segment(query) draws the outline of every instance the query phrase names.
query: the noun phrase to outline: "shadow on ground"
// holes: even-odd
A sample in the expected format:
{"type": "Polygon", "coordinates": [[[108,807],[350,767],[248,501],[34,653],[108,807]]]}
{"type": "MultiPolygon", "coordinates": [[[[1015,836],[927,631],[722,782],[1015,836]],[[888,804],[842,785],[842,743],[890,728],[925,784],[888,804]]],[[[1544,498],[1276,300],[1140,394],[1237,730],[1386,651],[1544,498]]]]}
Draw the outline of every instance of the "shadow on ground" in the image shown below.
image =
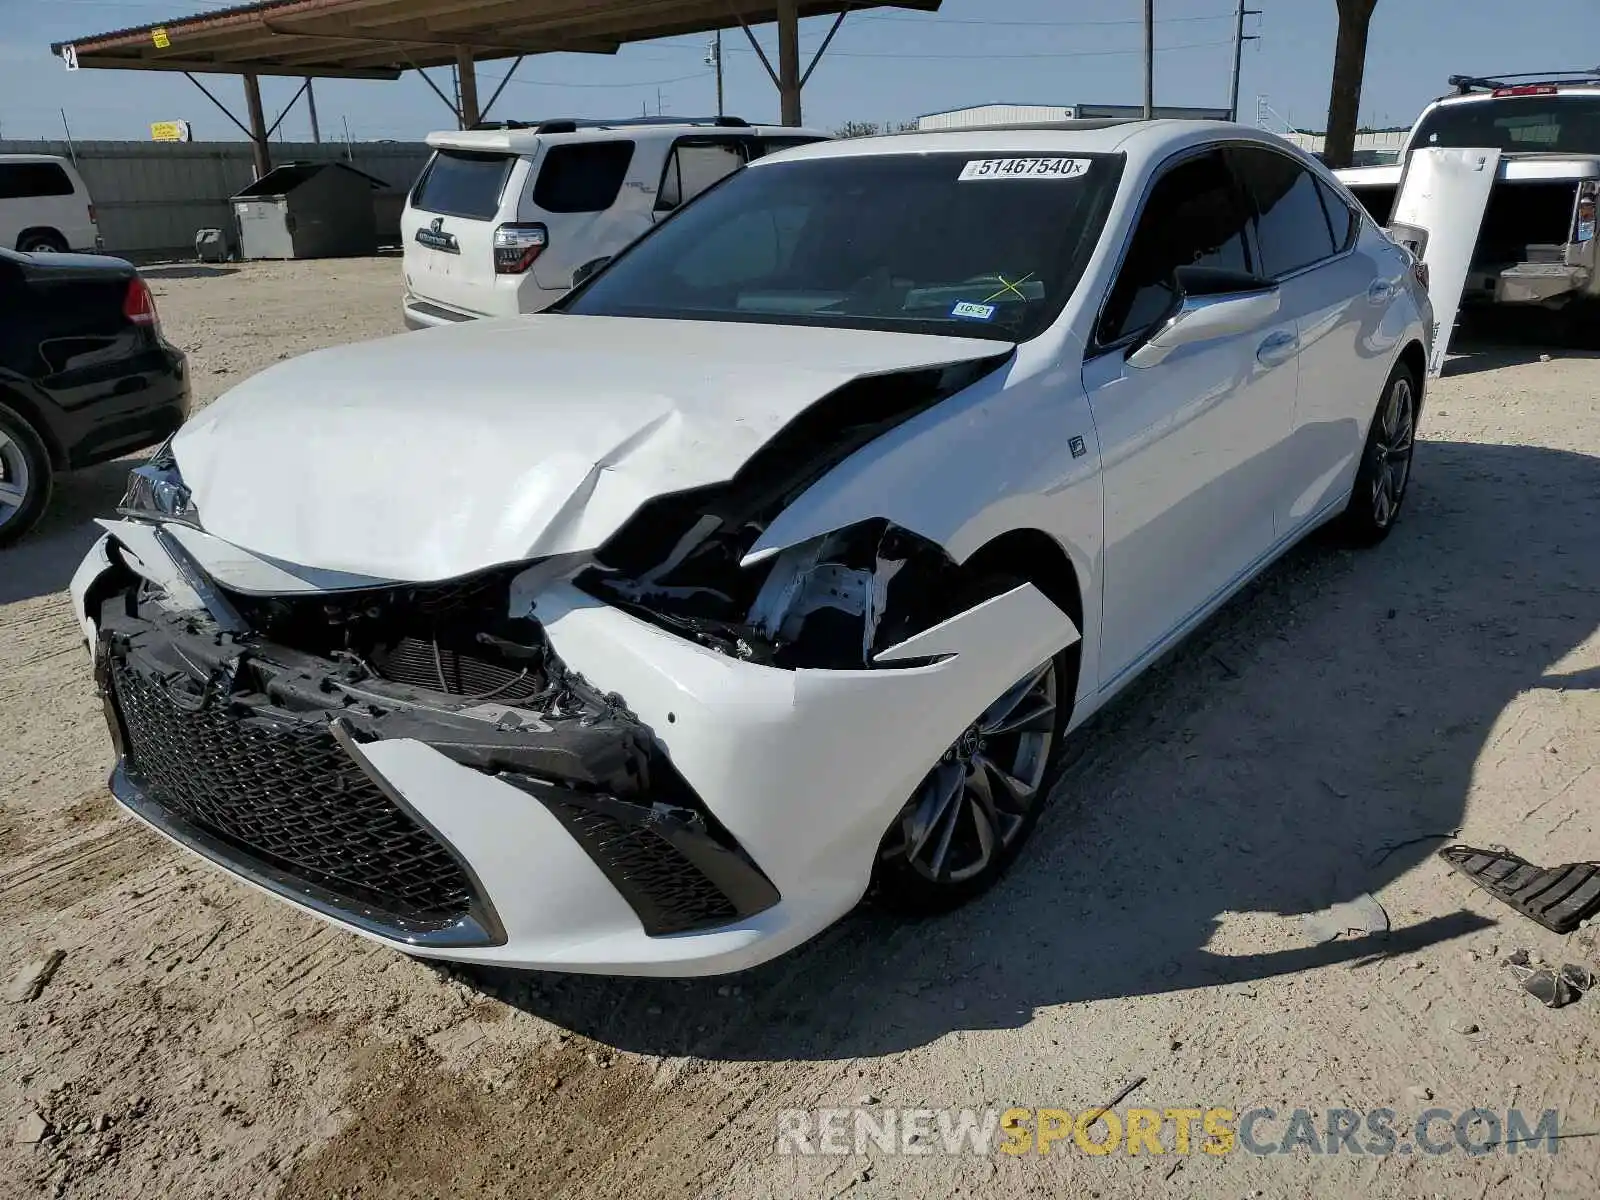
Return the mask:
{"type": "Polygon", "coordinates": [[[1534,309],[1523,311],[1476,312],[1467,315],[1454,336],[1443,374],[1452,377],[1549,360],[1600,358],[1600,320],[1595,319],[1593,311],[1587,308],[1580,313],[1534,309]]]}
{"type": "Polygon", "coordinates": [[[83,557],[102,531],[93,518],[112,515],[125,488],[128,472],[137,460],[122,459],[58,476],[50,504],[38,526],[15,546],[0,550],[0,605],[64,591],[83,557]]]}
{"type": "Polygon", "coordinates": [[[1283,919],[1381,888],[1418,865],[1462,825],[1474,766],[1502,709],[1528,688],[1595,686],[1595,671],[1560,676],[1554,665],[1600,625],[1600,459],[1540,448],[1439,442],[1419,446],[1417,480],[1404,521],[1380,549],[1350,554],[1318,538],[1292,553],[1075,738],[1075,752],[1034,840],[1009,877],[980,902],[946,918],[906,924],[865,908],[808,946],[742,976],[686,982],[476,971],[475,985],[558,1024],[627,1051],[733,1060],[876,1056],[926,1044],[954,1030],[1024,1026],[1042,1006],[1238,984],[1329,965],[1404,955],[1490,924],[1441,897],[1436,911],[1396,920],[1393,933],[1313,946],[1283,919]],[[1229,938],[1222,914],[1271,914],[1280,918],[1272,952],[1229,938]]]}
{"type": "Polygon", "coordinates": [[[176,280],[220,278],[236,274],[240,268],[232,266],[218,266],[184,263],[176,264],[157,264],[139,267],[140,274],[149,280],[176,280]]]}

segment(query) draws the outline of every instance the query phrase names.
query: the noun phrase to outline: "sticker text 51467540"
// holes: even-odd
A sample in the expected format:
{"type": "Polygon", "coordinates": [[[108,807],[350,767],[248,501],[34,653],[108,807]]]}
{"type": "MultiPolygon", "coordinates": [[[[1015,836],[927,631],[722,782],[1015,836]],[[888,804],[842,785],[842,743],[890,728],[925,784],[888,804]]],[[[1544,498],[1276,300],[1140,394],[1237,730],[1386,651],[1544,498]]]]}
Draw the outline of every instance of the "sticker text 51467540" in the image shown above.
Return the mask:
{"type": "Polygon", "coordinates": [[[1069,179],[1084,175],[1090,167],[1089,159],[1058,156],[1045,157],[1023,157],[971,160],[966,163],[959,177],[960,181],[1023,179],[1069,179]]]}

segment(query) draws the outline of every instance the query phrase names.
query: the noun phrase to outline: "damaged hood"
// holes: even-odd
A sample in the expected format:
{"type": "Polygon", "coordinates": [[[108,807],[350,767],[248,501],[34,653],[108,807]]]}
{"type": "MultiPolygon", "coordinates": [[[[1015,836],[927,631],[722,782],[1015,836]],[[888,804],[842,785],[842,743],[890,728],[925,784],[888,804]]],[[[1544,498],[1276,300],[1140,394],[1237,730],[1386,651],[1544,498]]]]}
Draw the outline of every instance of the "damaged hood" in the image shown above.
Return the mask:
{"type": "Polygon", "coordinates": [[[656,495],[727,481],[776,433],[812,404],[858,377],[953,364],[1008,353],[1011,343],[965,338],[757,324],[549,315],[470,323],[321,351],[278,365],[250,379],[189,420],[171,446],[207,532],[257,555],[319,569],[392,580],[421,581],[451,578],[501,563],[596,548],[656,495]]]}

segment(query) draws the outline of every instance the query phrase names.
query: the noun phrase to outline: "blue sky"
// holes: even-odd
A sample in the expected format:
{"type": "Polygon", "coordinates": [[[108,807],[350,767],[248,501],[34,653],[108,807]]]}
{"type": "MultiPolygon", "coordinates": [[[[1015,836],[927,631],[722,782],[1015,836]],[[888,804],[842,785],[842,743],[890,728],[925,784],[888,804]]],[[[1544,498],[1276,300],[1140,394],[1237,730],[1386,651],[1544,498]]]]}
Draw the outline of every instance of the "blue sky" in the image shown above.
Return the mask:
{"type": "MultiPolygon", "coordinates": [[[[1136,103],[1140,98],[1141,0],[1103,0],[1096,4],[1043,0],[947,0],[938,15],[882,9],[851,16],[806,90],[806,122],[831,128],[849,120],[883,122],[985,101],[1136,103]]],[[[0,137],[61,137],[63,107],[78,138],[146,137],[151,120],[188,119],[200,138],[237,138],[238,132],[183,76],[104,71],[65,72],[49,43],[225,6],[218,0],[0,0],[0,137]]],[[[1368,61],[1363,119],[1374,124],[1407,124],[1453,73],[1571,68],[1600,63],[1600,27],[1594,0],[1379,0],[1368,61]]],[[[688,116],[715,111],[713,73],[704,64],[706,39],[695,35],[627,47],[614,57],[550,55],[524,62],[493,114],[521,118],[639,115],[642,106],[688,116]]],[[[1261,93],[1279,117],[1320,129],[1326,110],[1336,15],[1335,0],[1247,0],[1263,16],[1249,18],[1248,30],[1261,38],[1246,45],[1241,105],[1242,119],[1254,122],[1261,93]]],[[[1226,102],[1233,0],[1157,0],[1157,103],[1221,106],[1226,102]]],[[[449,114],[421,80],[410,74],[397,82],[321,81],[316,88],[325,137],[347,120],[353,138],[411,138],[450,124],[449,114]]],[[[724,34],[728,111],[755,120],[777,120],[777,94],[740,30],[724,34]]],[[[262,85],[270,120],[289,99],[298,82],[267,78],[262,85]]],[[[216,76],[207,84],[242,114],[242,89],[236,77],[216,76]]],[[[827,20],[802,24],[802,50],[808,56],[827,31],[827,20]]],[[[290,139],[309,137],[303,107],[288,116],[281,131],[290,139]]],[[[486,99],[508,62],[480,66],[480,92],[486,99]]],[[[756,30],[771,50],[772,29],[756,30]]],[[[448,71],[437,76],[448,91],[448,71]]]]}

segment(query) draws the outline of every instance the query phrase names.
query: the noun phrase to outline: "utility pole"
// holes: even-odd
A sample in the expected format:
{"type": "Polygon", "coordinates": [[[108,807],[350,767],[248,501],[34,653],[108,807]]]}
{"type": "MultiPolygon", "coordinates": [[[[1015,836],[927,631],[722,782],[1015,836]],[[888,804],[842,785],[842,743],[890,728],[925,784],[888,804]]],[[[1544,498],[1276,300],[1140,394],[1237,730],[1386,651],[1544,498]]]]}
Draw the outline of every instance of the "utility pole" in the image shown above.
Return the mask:
{"type": "Polygon", "coordinates": [[[724,106],[724,85],[722,55],[722,30],[716,30],[714,41],[708,49],[707,63],[715,67],[716,78],[717,114],[719,118],[725,115],[724,106]]]}
{"type": "Polygon", "coordinates": [[[60,111],[70,155],[74,165],[76,168],[77,164],[75,145],[70,128],[64,106],[60,111]]]}
{"type": "Polygon", "coordinates": [[[1144,89],[1143,112],[1144,119],[1151,120],[1154,115],[1154,0],[1144,0],[1144,89]]]}
{"type": "Polygon", "coordinates": [[[1244,32],[1245,17],[1249,15],[1260,15],[1261,10],[1248,10],[1245,6],[1245,0],[1237,0],[1231,83],[1228,108],[1230,121],[1238,122],[1238,108],[1242,61],[1242,51],[1243,43],[1248,40],[1258,40],[1256,35],[1246,36],[1244,32]]]}
{"type": "Polygon", "coordinates": [[[313,143],[320,144],[321,138],[312,80],[308,78],[306,85],[306,96],[313,143]]]}

